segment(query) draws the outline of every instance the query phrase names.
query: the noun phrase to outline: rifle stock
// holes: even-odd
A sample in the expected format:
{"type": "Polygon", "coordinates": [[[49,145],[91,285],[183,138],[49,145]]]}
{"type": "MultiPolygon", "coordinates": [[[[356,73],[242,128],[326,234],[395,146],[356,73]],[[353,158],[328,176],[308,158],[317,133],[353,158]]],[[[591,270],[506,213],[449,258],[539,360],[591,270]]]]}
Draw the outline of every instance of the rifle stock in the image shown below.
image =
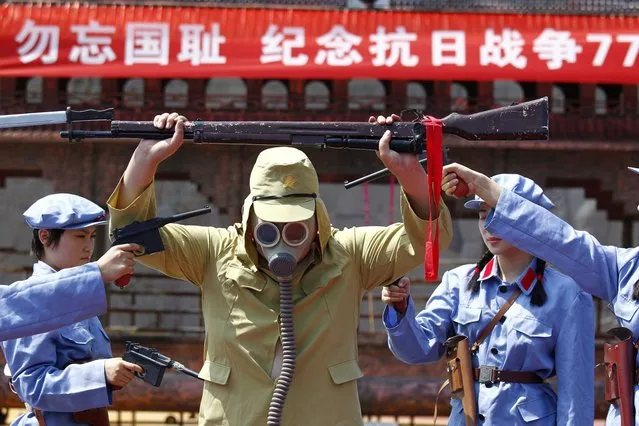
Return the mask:
{"type": "Polygon", "coordinates": [[[548,140],[548,98],[544,97],[535,100],[513,105],[488,110],[468,115],[453,113],[442,119],[443,132],[456,135],[468,140],[480,141],[485,140],[548,140]]]}

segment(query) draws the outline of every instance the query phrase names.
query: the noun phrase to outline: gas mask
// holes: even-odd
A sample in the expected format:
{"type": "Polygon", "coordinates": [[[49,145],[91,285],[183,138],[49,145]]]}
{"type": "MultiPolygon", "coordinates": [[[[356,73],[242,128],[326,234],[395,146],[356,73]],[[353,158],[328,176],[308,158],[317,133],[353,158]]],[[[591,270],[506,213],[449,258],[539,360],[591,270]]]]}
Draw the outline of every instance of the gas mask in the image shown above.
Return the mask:
{"type": "Polygon", "coordinates": [[[253,226],[253,235],[258,253],[265,258],[272,273],[278,277],[285,278],[291,278],[298,263],[309,253],[317,232],[316,218],[314,214],[311,218],[303,221],[283,223],[276,223],[264,221],[254,215],[253,226]]]}

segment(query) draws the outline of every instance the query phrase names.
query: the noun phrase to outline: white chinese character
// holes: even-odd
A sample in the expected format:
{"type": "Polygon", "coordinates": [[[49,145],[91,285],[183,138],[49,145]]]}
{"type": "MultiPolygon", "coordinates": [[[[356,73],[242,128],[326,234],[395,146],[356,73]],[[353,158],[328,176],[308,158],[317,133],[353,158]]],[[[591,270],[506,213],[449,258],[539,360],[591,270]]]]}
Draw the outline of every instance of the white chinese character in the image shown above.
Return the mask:
{"type": "Polygon", "coordinates": [[[293,57],[292,48],[302,48],[305,44],[305,31],[303,27],[282,27],[281,32],[278,32],[278,26],[271,24],[264,35],[261,37],[262,49],[262,54],[259,59],[261,63],[281,62],[285,65],[296,66],[306,65],[308,61],[308,55],[304,54],[299,54],[293,57]]]}
{"type": "Polygon", "coordinates": [[[27,19],[15,39],[19,44],[25,43],[17,49],[21,63],[30,63],[40,58],[44,64],[50,64],[56,62],[58,58],[59,38],[59,28],[56,26],[35,25],[33,20],[27,19]]]}
{"type": "Polygon", "coordinates": [[[217,23],[212,24],[210,33],[204,32],[204,25],[194,24],[184,24],[179,26],[181,33],[181,49],[177,57],[178,61],[191,61],[192,65],[197,66],[201,64],[225,64],[227,58],[220,55],[220,46],[226,42],[226,37],[220,34],[220,25],[217,23]]]}
{"type": "Polygon", "coordinates": [[[450,65],[465,66],[466,62],[465,31],[433,31],[432,36],[432,62],[433,66],[450,65]]]}
{"type": "Polygon", "coordinates": [[[374,66],[394,66],[399,60],[402,66],[413,67],[417,65],[419,61],[418,56],[410,54],[410,43],[417,40],[417,33],[407,33],[404,26],[397,26],[395,32],[386,34],[385,26],[378,26],[376,34],[370,35],[370,40],[372,44],[369,49],[370,53],[376,55],[372,62],[374,66]]]}
{"type": "Polygon", "coordinates": [[[557,31],[553,29],[546,29],[533,41],[533,51],[538,54],[539,59],[547,62],[548,69],[554,70],[559,69],[563,66],[563,62],[576,63],[577,55],[583,51],[582,46],[578,45],[571,35],[569,31],[557,31]]]}
{"type": "Polygon", "coordinates": [[[508,65],[511,65],[516,68],[521,69],[525,68],[527,64],[527,57],[521,56],[525,42],[519,31],[507,28],[503,29],[501,35],[495,34],[492,28],[485,31],[485,39],[484,43],[480,48],[480,64],[484,66],[492,64],[502,68],[508,65]]]}
{"type": "Polygon", "coordinates": [[[79,60],[81,64],[98,65],[103,64],[107,61],[114,61],[116,56],[111,46],[112,37],[104,34],[112,34],[116,31],[114,26],[102,26],[96,21],[91,20],[88,25],[75,25],[71,26],[71,31],[77,34],[77,41],[78,45],[74,45],[71,50],[69,57],[70,62],[76,62],[79,60]],[[97,35],[88,35],[88,33],[92,33],[97,35]]]}
{"type": "Polygon", "coordinates": [[[320,49],[315,58],[315,64],[321,64],[326,63],[332,66],[348,66],[362,62],[362,57],[357,50],[353,50],[354,46],[358,46],[361,42],[362,38],[354,34],[350,33],[341,25],[334,25],[330,31],[316,39],[317,43],[326,49],[320,49]]]}
{"type": "Polygon", "coordinates": [[[168,65],[169,49],[169,25],[164,23],[142,23],[134,22],[126,24],[125,65],[132,65],[138,63],[168,65]]]}

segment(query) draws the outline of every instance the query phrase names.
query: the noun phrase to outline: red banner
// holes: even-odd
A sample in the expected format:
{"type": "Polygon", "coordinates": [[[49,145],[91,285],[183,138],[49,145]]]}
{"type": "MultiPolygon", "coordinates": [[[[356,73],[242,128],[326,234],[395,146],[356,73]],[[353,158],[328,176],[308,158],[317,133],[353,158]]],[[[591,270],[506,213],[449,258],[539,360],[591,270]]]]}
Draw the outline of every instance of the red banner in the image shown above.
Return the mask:
{"type": "Polygon", "coordinates": [[[6,5],[0,6],[0,76],[91,76],[104,77],[203,78],[220,77],[329,79],[363,77],[410,80],[481,80],[510,79],[522,81],[545,81],[639,84],[639,17],[467,14],[370,11],[190,8],[80,5],[60,6],[6,5]]]}

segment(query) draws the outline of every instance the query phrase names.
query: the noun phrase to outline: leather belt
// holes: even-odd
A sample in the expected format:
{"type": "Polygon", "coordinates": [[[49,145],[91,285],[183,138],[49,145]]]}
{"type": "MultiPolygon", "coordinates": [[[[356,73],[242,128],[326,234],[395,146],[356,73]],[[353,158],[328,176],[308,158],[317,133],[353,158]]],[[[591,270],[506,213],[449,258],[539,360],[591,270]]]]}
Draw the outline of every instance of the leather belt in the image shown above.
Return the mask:
{"type": "Polygon", "coordinates": [[[546,382],[540,376],[533,372],[506,371],[497,369],[496,367],[482,365],[478,368],[473,368],[474,379],[480,383],[491,383],[504,382],[513,383],[536,384],[540,384],[546,382]]]}

